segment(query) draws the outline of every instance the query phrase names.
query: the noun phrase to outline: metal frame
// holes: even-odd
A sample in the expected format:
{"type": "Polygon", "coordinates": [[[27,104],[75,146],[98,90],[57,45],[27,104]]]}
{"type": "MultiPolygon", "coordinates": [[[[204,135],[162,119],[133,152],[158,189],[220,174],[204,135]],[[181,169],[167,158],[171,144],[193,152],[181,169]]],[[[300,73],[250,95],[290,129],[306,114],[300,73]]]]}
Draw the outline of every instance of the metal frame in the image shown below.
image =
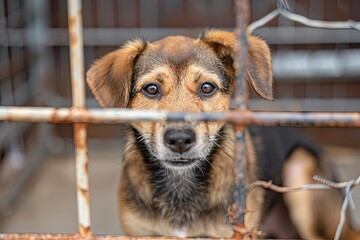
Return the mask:
{"type": "MultiPolygon", "coordinates": [[[[174,239],[172,238],[137,238],[125,236],[95,236],[91,231],[89,196],[89,185],[87,147],[86,141],[87,135],[87,123],[99,123],[120,122],[136,120],[155,121],[163,120],[170,121],[178,120],[187,121],[226,121],[234,124],[236,128],[237,146],[234,180],[235,186],[234,199],[227,221],[233,225],[235,232],[234,238],[239,239],[252,235],[252,231],[247,231],[244,226],[246,205],[246,195],[245,178],[244,166],[246,162],[245,129],[246,125],[285,126],[320,126],[343,127],[360,127],[360,112],[346,113],[319,113],[255,112],[247,110],[248,102],[248,95],[244,78],[247,53],[247,33],[246,29],[248,18],[248,0],[235,0],[235,7],[237,12],[236,25],[236,33],[238,38],[237,49],[238,53],[235,62],[235,68],[238,74],[235,104],[237,109],[228,112],[218,113],[181,113],[149,112],[121,109],[85,109],[85,102],[84,71],[81,4],[81,0],[68,0],[69,28],[73,104],[72,108],[58,108],[14,107],[0,107],[0,121],[48,122],[72,122],[74,126],[74,135],[76,150],[76,173],[78,209],[78,225],[79,233],[71,235],[41,234],[0,234],[0,239],[16,239],[20,238],[27,239],[117,239],[121,240],[140,239],[174,239]]],[[[360,184],[360,178],[339,186],[320,179],[322,183],[331,187],[346,187],[348,193],[344,203],[346,210],[347,202],[351,201],[351,188],[360,184]]],[[[286,1],[278,1],[277,14],[272,13],[272,18],[280,14],[290,19],[294,17],[286,8],[286,1]]],[[[279,189],[268,183],[254,183],[251,187],[260,186],[278,191],[291,191],[295,189],[279,189]]],[[[296,190],[319,189],[319,185],[306,186],[296,190]]],[[[351,22],[346,22],[345,27],[358,28],[358,24],[351,22]]],[[[257,27],[252,27],[251,31],[257,27]]]]}
{"type": "MultiPolygon", "coordinates": [[[[68,0],[69,35],[70,43],[70,58],[71,80],[72,89],[73,109],[81,109],[85,107],[85,89],[84,66],[83,39],[82,24],[82,13],[81,0],[68,0]]],[[[90,234],[90,227],[91,223],[90,219],[89,186],[88,166],[87,145],[86,139],[87,139],[87,123],[74,123],[74,135],[76,154],[76,171],[77,193],[78,217],[78,225],[80,236],[86,236],[90,234]]]]}

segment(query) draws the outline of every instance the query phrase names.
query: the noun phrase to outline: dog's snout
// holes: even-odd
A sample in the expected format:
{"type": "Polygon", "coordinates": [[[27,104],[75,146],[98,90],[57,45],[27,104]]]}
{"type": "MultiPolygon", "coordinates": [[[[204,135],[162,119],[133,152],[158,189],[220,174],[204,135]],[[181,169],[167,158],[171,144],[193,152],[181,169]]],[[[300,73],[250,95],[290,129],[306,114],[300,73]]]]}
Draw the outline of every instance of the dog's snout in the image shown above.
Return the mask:
{"type": "Polygon", "coordinates": [[[190,150],[193,145],[195,145],[196,140],[196,136],[194,131],[189,129],[170,129],[166,131],[164,135],[164,139],[165,145],[175,152],[182,153],[190,150]]]}

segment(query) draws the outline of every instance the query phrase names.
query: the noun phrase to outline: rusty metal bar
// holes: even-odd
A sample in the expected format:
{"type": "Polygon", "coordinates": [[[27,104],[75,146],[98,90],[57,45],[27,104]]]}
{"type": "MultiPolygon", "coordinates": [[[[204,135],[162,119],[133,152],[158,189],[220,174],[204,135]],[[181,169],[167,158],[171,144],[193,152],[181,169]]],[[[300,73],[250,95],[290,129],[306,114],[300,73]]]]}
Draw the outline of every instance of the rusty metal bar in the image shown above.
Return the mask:
{"type": "Polygon", "coordinates": [[[69,28],[70,59],[71,69],[71,78],[72,92],[73,106],[81,108],[85,106],[85,92],[84,69],[83,36],[82,21],[82,17],[81,0],[68,0],[69,28]]]}
{"type": "MultiPolygon", "coordinates": [[[[247,230],[245,226],[246,198],[246,171],[245,173],[247,159],[246,138],[246,132],[243,125],[235,125],[236,134],[235,162],[234,171],[234,183],[233,202],[227,217],[227,221],[239,230],[235,231],[234,238],[243,239],[247,234],[247,230]]],[[[235,96],[234,102],[236,108],[243,111],[247,109],[249,100],[246,79],[245,80],[246,72],[246,65],[248,53],[247,33],[246,29],[249,18],[249,11],[248,0],[235,0],[236,23],[235,34],[237,39],[235,49],[234,67],[236,72],[237,80],[234,96],[235,96]]]]}
{"type": "Polygon", "coordinates": [[[236,19],[236,23],[235,34],[237,38],[236,47],[235,46],[236,53],[234,61],[234,67],[236,71],[237,77],[236,87],[235,92],[235,107],[239,109],[243,110],[247,109],[248,103],[248,99],[247,84],[245,80],[246,70],[246,64],[248,53],[247,33],[246,30],[247,24],[249,17],[249,11],[248,0],[236,0],[235,3],[236,19]]]}
{"type": "MultiPolygon", "coordinates": [[[[80,0],[68,0],[69,35],[70,47],[71,80],[72,88],[73,109],[83,109],[86,101],[85,94],[84,64],[83,43],[82,9],[81,0],[80,0]]],[[[77,200],[79,232],[81,236],[91,236],[90,225],[90,215],[89,192],[88,160],[87,151],[87,123],[74,123],[74,136],[76,152],[75,160],[76,164],[77,200]]]]}
{"type": "Polygon", "coordinates": [[[73,122],[82,123],[119,123],[133,121],[203,121],[224,121],[239,125],[287,126],[302,126],[331,127],[360,127],[360,112],[265,112],[257,112],[246,110],[235,110],[227,112],[201,113],[180,113],[157,111],[147,111],[124,109],[88,109],[66,108],[28,107],[0,107],[0,121],[39,122],[60,123],[69,123],[73,122]]]}
{"type": "MultiPolygon", "coordinates": [[[[27,240],[33,240],[37,239],[48,240],[65,240],[63,239],[74,240],[84,239],[89,240],[173,240],[178,239],[180,238],[170,237],[144,237],[122,236],[110,236],[93,235],[89,237],[85,237],[79,234],[31,234],[27,233],[23,234],[13,233],[0,233],[0,239],[5,240],[20,240],[18,239],[27,240]]],[[[209,238],[181,238],[181,240],[189,240],[193,239],[200,240],[212,240],[209,238]]]]}

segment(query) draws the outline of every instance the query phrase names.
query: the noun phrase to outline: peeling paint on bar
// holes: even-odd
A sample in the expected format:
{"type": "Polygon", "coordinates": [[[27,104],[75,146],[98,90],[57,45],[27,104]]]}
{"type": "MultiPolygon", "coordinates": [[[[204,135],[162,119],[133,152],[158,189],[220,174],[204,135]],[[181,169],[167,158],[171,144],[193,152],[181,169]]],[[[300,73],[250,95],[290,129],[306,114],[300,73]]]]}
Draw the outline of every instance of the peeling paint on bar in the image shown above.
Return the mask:
{"type": "Polygon", "coordinates": [[[90,214],[89,191],[89,183],[88,168],[87,145],[86,139],[87,137],[87,123],[74,123],[74,138],[76,149],[76,154],[75,158],[76,166],[77,196],[78,218],[79,224],[79,230],[80,234],[86,236],[90,234],[90,214]]]}
{"type": "Polygon", "coordinates": [[[202,121],[224,121],[239,125],[281,126],[294,126],[299,127],[303,126],[326,127],[360,127],[360,112],[264,112],[258,112],[247,110],[234,110],[227,112],[201,113],[180,113],[157,111],[147,111],[124,109],[89,109],[67,108],[27,107],[0,107],[0,121],[40,122],[61,123],[81,122],[86,123],[120,123],[132,121],[187,121],[191,122],[202,121]]]}
{"type": "Polygon", "coordinates": [[[69,40],[70,58],[72,93],[73,106],[80,107],[85,106],[85,90],[84,67],[83,39],[82,11],[81,2],[80,0],[68,0],[68,6],[69,28],[69,40]]]}
{"type": "MultiPolygon", "coordinates": [[[[82,6],[81,5],[81,0],[68,0],[68,12],[70,51],[71,80],[72,86],[72,92],[73,108],[79,110],[84,108],[86,100],[85,95],[84,61],[83,44],[82,6]]],[[[90,227],[91,223],[90,218],[89,189],[88,162],[86,138],[87,140],[87,123],[74,122],[74,134],[76,153],[75,157],[76,167],[77,197],[78,219],[78,227],[80,235],[84,237],[91,236],[91,231],[90,227]]],[[[57,112],[53,112],[52,118],[57,119],[57,112]]]]}

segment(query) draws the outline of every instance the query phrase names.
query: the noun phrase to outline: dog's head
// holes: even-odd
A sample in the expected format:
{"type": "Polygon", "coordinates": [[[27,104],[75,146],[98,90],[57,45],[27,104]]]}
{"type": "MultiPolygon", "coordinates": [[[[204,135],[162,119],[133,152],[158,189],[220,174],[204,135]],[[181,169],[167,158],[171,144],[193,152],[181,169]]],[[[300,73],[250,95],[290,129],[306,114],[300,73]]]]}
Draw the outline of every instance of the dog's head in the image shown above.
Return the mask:
{"type": "MultiPolygon", "coordinates": [[[[197,39],[180,36],[174,36],[150,43],[143,40],[132,40],[119,49],[110,53],[96,62],[87,73],[87,81],[96,98],[103,107],[140,109],[147,110],[157,110],[173,112],[210,112],[225,111],[229,109],[230,98],[234,88],[235,74],[233,63],[235,52],[234,48],[236,40],[234,33],[214,30],[206,32],[197,39]]],[[[166,167],[172,169],[187,169],[200,161],[207,161],[207,157],[216,146],[221,137],[221,130],[224,124],[217,122],[186,123],[182,122],[135,122],[131,124],[138,133],[140,138],[149,153],[166,167]]],[[[270,52],[266,43],[258,38],[249,36],[249,53],[247,65],[247,80],[256,92],[263,98],[272,99],[272,78],[270,52]]]]}

